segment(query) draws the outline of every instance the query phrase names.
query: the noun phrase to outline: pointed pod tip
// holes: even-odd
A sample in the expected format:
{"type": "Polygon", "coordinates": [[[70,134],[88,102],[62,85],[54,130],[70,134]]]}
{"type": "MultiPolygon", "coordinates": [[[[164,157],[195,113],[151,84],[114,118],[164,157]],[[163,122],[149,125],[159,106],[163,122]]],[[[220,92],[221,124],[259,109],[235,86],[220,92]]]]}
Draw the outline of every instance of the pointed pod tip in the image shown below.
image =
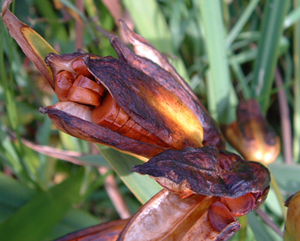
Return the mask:
{"type": "Polygon", "coordinates": [[[39,109],[39,112],[43,114],[44,114],[48,113],[48,109],[45,107],[41,106],[39,109]]]}

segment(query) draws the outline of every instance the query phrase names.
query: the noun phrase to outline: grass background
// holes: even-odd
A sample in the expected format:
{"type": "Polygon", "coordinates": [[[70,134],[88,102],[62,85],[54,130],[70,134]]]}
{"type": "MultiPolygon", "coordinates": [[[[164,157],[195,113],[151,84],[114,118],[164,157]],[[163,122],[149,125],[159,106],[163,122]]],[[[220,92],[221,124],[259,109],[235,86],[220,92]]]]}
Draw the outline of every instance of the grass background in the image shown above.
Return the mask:
{"type": "MultiPolygon", "coordinates": [[[[147,39],[168,57],[181,75],[185,78],[219,124],[235,121],[235,109],[240,96],[257,99],[269,121],[281,139],[282,151],[275,163],[269,166],[280,188],[280,195],[284,199],[300,189],[300,65],[299,57],[300,35],[300,1],[274,0],[235,0],[147,0],[139,1],[127,0],[119,1],[79,0],[74,1],[68,0],[17,0],[12,5],[12,9],[16,16],[39,33],[60,53],[72,53],[79,47],[89,52],[103,56],[110,55],[117,57],[106,37],[99,31],[99,27],[120,34],[116,19],[123,18],[135,27],[135,31],[147,39]]],[[[105,147],[97,147],[102,151],[102,155],[89,143],[74,138],[57,131],[47,116],[38,113],[38,107],[57,103],[57,98],[32,64],[9,35],[1,21],[0,45],[0,215],[0,240],[52,240],[66,234],[89,226],[119,218],[119,214],[116,210],[105,188],[105,177],[112,174],[130,213],[134,214],[141,204],[150,198],[160,188],[146,178],[143,182],[138,175],[128,175],[130,167],[139,161],[105,147]],[[41,154],[41,146],[49,148],[47,153],[41,154]],[[114,165],[115,171],[111,170],[107,160],[114,165]],[[143,184],[134,187],[137,182],[143,184]]],[[[268,197],[261,209],[265,213],[259,217],[254,211],[241,219],[243,227],[231,240],[283,240],[270,226],[271,223],[283,231],[285,218],[274,190],[272,188],[268,197]],[[261,217],[272,220],[267,224],[261,217]]]]}

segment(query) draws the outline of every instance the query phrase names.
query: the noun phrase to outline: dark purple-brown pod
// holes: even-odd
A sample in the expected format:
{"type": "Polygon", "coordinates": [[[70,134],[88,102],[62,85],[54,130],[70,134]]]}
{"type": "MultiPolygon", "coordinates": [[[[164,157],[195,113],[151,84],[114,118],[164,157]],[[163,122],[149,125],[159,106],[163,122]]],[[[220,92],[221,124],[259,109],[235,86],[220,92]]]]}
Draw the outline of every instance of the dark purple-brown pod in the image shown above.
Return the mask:
{"type": "Polygon", "coordinates": [[[222,126],[222,131],[224,135],[228,141],[245,159],[250,160],[257,161],[265,164],[269,164],[275,161],[280,151],[280,140],[265,118],[262,113],[258,102],[252,99],[245,101],[240,101],[236,111],[237,115],[237,121],[232,123],[227,126],[222,126]]]}
{"type": "MultiPolygon", "coordinates": [[[[133,167],[132,171],[142,174],[147,174],[154,179],[160,184],[166,188],[177,193],[185,193],[189,191],[193,193],[209,196],[213,196],[235,198],[239,197],[248,193],[258,193],[263,194],[265,189],[269,188],[270,176],[268,169],[260,163],[242,160],[239,156],[223,150],[219,150],[215,147],[209,146],[208,147],[196,148],[189,147],[182,150],[168,150],[151,159],[145,164],[133,167]]],[[[255,198],[259,200],[259,195],[255,198]]]]}
{"type": "Polygon", "coordinates": [[[175,149],[180,149],[185,146],[202,146],[202,141],[203,133],[201,124],[192,111],[173,93],[161,85],[153,78],[132,67],[126,63],[111,57],[106,57],[99,59],[94,59],[86,58],[85,62],[89,70],[94,76],[96,80],[103,84],[120,107],[124,111],[138,124],[151,133],[170,146],[175,149]]]}
{"type": "MultiPolygon", "coordinates": [[[[48,108],[42,108],[43,113],[51,113],[50,116],[59,129],[75,136],[99,143],[106,143],[110,146],[114,146],[118,149],[125,151],[134,149],[128,146],[124,148],[123,142],[129,138],[141,143],[150,145],[153,149],[153,155],[148,149],[144,151],[146,157],[152,157],[160,152],[169,149],[182,149],[188,146],[201,147],[203,139],[203,130],[200,122],[194,114],[181,100],[178,96],[164,87],[153,78],[134,68],[125,62],[109,57],[104,58],[88,54],[78,53],[67,55],[63,55],[49,54],[45,60],[54,73],[58,74],[66,71],[76,79],[70,90],[68,97],[68,101],[64,104],[57,104],[48,108]],[[100,130],[95,129],[93,135],[107,131],[103,136],[97,135],[97,138],[91,137],[76,118],[76,123],[78,123],[77,130],[74,121],[72,127],[68,126],[65,120],[69,122],[72,115],[77,118],[96,123],[104,128],[100,130]],[[113,132],[117,137],[113,144],[108,137],[113,132]],[[81,107],[78,105],[74,108],[67,107],[73,102],[84,105],[81,107]],[[65,116],[64,120],[59,121],[59,117],[65,116]],[[66,115],[62,114],[67,110],[66,115]],[[80,116],[83,112],[85,116],[80,116]],[[123,140],[123,136],[128,138],[123,140]]],[[[141,155],[140,148],[132,153],[141,155]]]]}
{"type": "Polygon", "coordinates": [[[122,27],[125,31],[127,37],[132,44],[136,42],[146,48],[151,56],[155,56],[156,63],[149,59],[135,54],[126,46],[116,36],[112,35],[110,39],[111,45],[113,46],[121,60],[128,63],[135,68],[150,76],[167,89],[176,94],[180,99],[197,117],[202,126],[204,134],[203,144],[204,146],[213,145],[223,149],[225,148],[225,142],[222,134],[216,123],[185,81],[181,78],[172,65],[168,62],[167,58],[160,53],[147,41],[140,36],[130,30],[127,26],[124,21],[120,21],[122,27]]]}

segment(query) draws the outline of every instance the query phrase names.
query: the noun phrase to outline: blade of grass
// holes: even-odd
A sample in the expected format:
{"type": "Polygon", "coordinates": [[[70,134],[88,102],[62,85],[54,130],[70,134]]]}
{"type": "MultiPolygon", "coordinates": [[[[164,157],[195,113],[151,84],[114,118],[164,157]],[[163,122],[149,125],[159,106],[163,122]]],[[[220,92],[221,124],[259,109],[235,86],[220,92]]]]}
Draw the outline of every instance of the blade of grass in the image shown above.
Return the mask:
{"type": "MultiPolygon", "coordinates": [[[[293,137],[293,157],[295,162],[299,162],[300,158],[300,21],[297,21],[294,28],[294,35],[293,39],[294,45],[294,78],[295,82],[294,87],[294,112],[293,121],[294,119],[293,127],[294,131],[293,132],[294,139],[293,137]]],[[[300,0],[294,0],[294,7],[297,7],[297,9],[300,9],[300,0]]]]}
{"type": "Polygon", "coordinates": [[[48,29],[52,32],[51,36],[52,35],[57,39],[55,40],[67,41],[68,39],[68,34],[66,30],[63,25],[59,22],[55,12],[52,6],[51,2],[50,2],[46,0],[35,0],[34,2],[41,13],[43,17],[47,18],[47,23],[49,23],[50,27],[50,29],[48,29]]]}
{"type": "Polygon", "coordinates": [[[19,210],[0,225],[0,234],[1,240],[20,240],[27,241],[41,240],[47,236],[55,226],[63,217],[70,208],[73,203],[79,201],[80,194],[79,193],[82,180],[82,173],[78,173],[72,176],[65,181],[55,186],[47,191],[34,196],[32,200],[26,204],[19,210]]]}
{"type": "Polygon", "coordinates": [[[234,26],[231,30],[226,38],[226,47],[229,47],[233,42],[242,29],[249,19],[259,2],[259,0],[251,0],[248,5],[247,7],[241,15],[237,22],[236,22],[234,26]]]}
{"type": "Polygon", "coordinates": [[[225,45],[225,41],[223,23],[222,18],[221,5],[220,1],[216,0],[207,1],[205,0],[199,0],[201,13],[205,35],[206,47],[208,56],[209,68],[208,93],[208,103],[209,111],[218,122],[222,121],[225,122],[231,122],[234,115],[233,110],[234,109],[229,107],[233,104],[228,97],[236,95],[232,91],[232,85],[230,80],[227,55],[225,45]]]}
{"type": "Polygon", "coordinates": [[[300,9],[299,5],[295,5],[298,3],[295,1],[294,1],[294,8],[296,8],[292,10],[286,17],[284,21],[284,27],[285,29],[288,28],[299,21],[300,19],[300,9]]]}
{"type": "MultiPolygon", "coordinates": [[[[279,49],[279,42],[283,29],[283,23],[284,19],[287,9],[289,1],[287,0],[267,0],[264,11],[262,23],[261,34],[258,47],[258,53],[254,68],[254,73],[252,87],[252,92],[254,97],[258,97],[270,91],[271,88],[274,81],[274,77],[275,67],[277,61],[279,49]]],[[[269,105],[270,98],[266,98],[260,102],[263,112],[267,112],[266,111],[269,105]]]]}
{"type": "Polygon", "coordinates": [[[17,42],[23,51],[36,66],[41,73],[46,79],[50,85],[54,88],[53,78],[52,73],[50,69],[44,61],[44,59],[48,53],[56,53],[56,51],[37,33],[32,29],[23,23],[19,21],[19,19],[8,9],[12,1],[13,0],[5,0],[3,4],[2,9],[1,16],[4,23],[10,34],[17,42]]]}
{"type": "MultiPolygon", "coordinates": [[[[131,17],[132,17],[138,32],[140,34],[150,42],[160,51],[164,53],[175,54],[172,44],[171,38],[177,36],[171,36],[171,34],[165,19],[158,5],[157,1],[153,0],[133,1],[135,0],[124,0],[123,3],[126,8],[130,13],[131,17]]],[[[180,58],[172,59],[172,63],[181,76],[189,83],[189,80],[187,72],[182,60],[180,58]]]]}
{"type": "Polygon", "coordinates": [[[133,165],[142,164],[143,162],[136,158],[122,153],[113,149],[109,148],[96,144],[97,147],[102,154],[110,164],[115,171],[122,180],[142,204],[146,202],[158,192],[163,188],[159,185],[152,179],[147,176],[145,176],[135,173],[131,173],[131,169],[133,165]]]}

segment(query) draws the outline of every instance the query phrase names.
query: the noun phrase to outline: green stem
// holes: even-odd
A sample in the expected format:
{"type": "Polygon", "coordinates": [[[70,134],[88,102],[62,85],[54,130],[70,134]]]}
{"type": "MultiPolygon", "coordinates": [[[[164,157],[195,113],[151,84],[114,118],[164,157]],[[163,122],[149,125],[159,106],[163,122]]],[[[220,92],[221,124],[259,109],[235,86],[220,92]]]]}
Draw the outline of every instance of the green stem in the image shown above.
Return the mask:
{"type": "Polygon", "coordinates": [[[287,212],[286,207],[285,207],[283,198],[280,192],[280,189],[275,179],[275,178],[271,172],[271,187],[274,189],[275,193],[276,196],[279,202],[283,215],[284,221],[286,218],[287,212]]]}

